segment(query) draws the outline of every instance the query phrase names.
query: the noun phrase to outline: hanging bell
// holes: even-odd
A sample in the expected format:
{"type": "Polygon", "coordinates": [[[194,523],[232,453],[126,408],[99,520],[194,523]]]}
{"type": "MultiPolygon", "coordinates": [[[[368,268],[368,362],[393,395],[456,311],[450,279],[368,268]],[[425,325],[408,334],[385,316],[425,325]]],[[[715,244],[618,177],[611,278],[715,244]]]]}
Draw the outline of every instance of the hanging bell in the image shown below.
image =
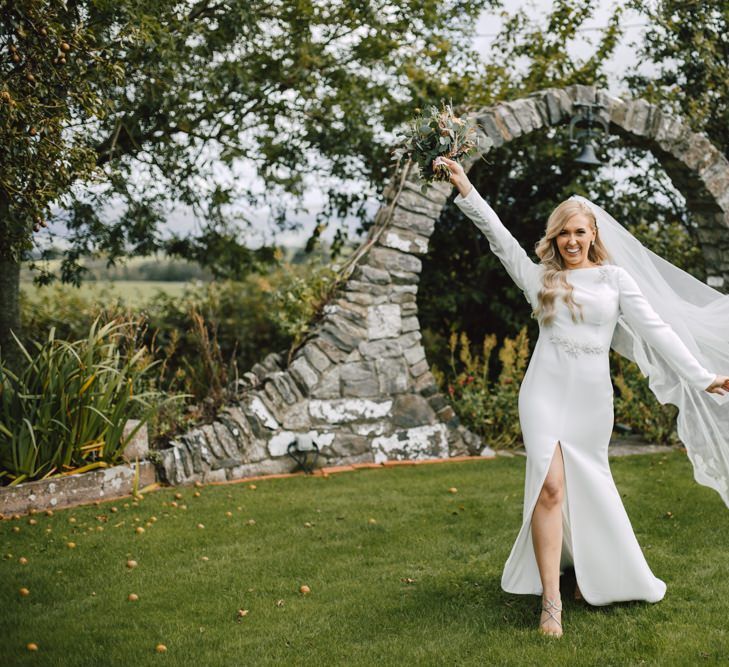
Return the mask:
{"type": "Polygon", "coordinates": [[[588,141],[584,144],[580,153],[575,159],[575,162],[590,166],[598,166],[603,164],[597,157],[592,143],[588,141]]]}

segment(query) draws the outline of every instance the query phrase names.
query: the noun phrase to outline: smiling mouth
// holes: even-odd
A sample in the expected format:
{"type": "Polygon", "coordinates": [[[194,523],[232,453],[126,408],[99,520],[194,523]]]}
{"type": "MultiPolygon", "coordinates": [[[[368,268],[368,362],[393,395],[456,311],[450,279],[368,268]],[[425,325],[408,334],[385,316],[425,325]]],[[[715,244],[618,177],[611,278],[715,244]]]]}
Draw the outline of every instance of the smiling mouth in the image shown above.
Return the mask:
{"type": "Polygon", "coordinates": [[[572,249],[567,248],[566,251],[569,254],[575,255],[580,253],[580,248],[572,249]]]}

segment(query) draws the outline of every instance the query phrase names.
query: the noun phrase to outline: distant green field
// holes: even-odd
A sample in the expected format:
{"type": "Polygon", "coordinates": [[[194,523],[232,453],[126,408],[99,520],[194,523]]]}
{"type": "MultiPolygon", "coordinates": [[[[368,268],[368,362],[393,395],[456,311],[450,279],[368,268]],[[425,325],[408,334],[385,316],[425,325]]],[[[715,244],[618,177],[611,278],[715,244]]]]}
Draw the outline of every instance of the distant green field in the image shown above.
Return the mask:
{"type": "Polygon", "coordinates": [[[109,299],[120,298],[128,305],[140,305],[150,300],[160,292],[173,296],[181,296],[189,283],[183,282],[141,281],[96,281],[82,284],[78,289],[68,284],[62,286],[56,285],[37,287],[31,282],[21,282],[21,293],[24,299],[37,299],[46,296],[52,297],[55,292],[59,290],[66,292],[70,290],[77,290],[80,295],[91,300],[108,301],[109,299]]]}

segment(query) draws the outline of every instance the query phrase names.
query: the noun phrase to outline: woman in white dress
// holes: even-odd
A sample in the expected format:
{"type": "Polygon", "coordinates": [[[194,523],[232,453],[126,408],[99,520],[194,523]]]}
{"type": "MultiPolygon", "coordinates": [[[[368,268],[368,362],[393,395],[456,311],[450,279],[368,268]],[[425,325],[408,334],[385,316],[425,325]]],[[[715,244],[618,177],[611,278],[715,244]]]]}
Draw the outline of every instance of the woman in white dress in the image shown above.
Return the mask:
{"type": "Polygon", "coordinates": [[[641,551],[609,469],[607,451],[613,425],[613,396],[608,353],[619,315],[626,319],[675,369],[697,391],[725,394],[729,389],[729,377],[712,373],[701,365],[670,326],[659,317],[628,272],[620,266],[604,263],[609,255],[601,241],[594,214],[585,203],[567,199],[554,210],[536,250],[542,262],[534,264],[469,181],[460,163],[441,157],[450,170],[452,184],[460,191],[454,202],[486,236],[493,251],[532,306],[539,323],[539,336],[519,393],[520,424],[527,455],[523,523],[504,568],[501,585],[509,593],[543,595],[539,631],[550,636],[562,636],[559,570],[572,564],[577,582],[576,594],[594,606],[629,600],[661,601],[667,585],[653,575],[641,551]]]}

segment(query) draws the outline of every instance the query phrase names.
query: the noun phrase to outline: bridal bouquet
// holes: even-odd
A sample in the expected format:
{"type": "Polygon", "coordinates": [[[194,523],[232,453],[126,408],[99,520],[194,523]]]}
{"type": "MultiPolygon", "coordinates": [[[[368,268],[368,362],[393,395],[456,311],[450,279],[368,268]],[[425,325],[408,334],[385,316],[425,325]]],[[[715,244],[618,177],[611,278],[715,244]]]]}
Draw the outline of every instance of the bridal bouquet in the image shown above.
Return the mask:
{"type": "Polygon", "coordinates": [[[426,182],[421,189],[426,190],[429,183],[436,181],[449,181],[450,171],[444,163],[438,162],[434,165],[433,161],[441,155],[454,160],[470,155],[479,148],[484,152],[494,145],[486,135],[477,133],[478,124],[472,119],[462,120],[455,115],[451,106],[443,103],[441,109],[431,105],[428,114],[423,115],[416,109],[417,116],[409,122],[407,132],[392,152],[393,160],[399,162],[405,157],[410,159],[419,166],[421,178],[426,182]]]}

